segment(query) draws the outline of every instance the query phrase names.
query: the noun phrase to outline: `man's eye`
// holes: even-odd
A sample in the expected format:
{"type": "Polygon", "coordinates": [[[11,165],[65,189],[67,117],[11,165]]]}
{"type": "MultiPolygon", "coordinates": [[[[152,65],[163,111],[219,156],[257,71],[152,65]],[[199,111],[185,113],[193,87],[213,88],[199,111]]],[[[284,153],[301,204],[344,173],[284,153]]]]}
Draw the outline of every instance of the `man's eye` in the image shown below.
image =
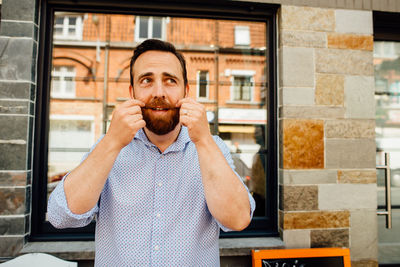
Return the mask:
{"type": "Polygon", "coordinates": [[[166,82],[170,83],[174,83],[175,85],[176,81],[174,79],[170,78],[166,80],[168,81],[166,82]]]}
{"type": "Polygon", "coordinates": [[[147,84],[150,83],[151,80],[149,78],[146,78],[142,79],[141,83],[143,84],[147,84]]]}

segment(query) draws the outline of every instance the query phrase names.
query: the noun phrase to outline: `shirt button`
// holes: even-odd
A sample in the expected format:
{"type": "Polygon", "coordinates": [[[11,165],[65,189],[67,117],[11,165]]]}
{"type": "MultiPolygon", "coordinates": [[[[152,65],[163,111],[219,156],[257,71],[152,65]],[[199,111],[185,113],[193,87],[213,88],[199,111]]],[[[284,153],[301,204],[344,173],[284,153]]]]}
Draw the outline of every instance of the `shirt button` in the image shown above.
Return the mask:
{"type": "Polygon", "coordinates": [[[159,246],[157,244],[154,248],[155,251],[158,251],[159,250],[159,246]]]}
{"type": "Polygon", "coordinates": [[[158,186],[161,187],[162,185],[161,181],[160,183],[159,181],[158,186]]]}
{"type": "Polygon", "coordinates": [[[159,213],[157,213],[156,216],[159,217],[162,215],[159,213]]]}

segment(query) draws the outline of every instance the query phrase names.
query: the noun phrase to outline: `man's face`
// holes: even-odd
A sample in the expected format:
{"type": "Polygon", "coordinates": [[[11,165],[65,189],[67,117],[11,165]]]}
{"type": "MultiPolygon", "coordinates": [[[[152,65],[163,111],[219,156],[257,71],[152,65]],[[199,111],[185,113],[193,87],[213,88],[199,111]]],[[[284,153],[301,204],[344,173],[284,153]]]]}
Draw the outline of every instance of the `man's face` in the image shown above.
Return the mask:
{"type": "Polygon", "coordinates": [[[179,109],[175,108],[176,103],[186,95],[188,87],[185,88],[181,65],[177,57],[172,53],[160,51],[147,51],[139,56],[133,66],[133,77],[134,87],[129,89],[132,97],[142,101],[147,105],[142,110],[143,117],[146,123],[146,128],[158,135],[163,135],[168,133],[174,129],[179,122],[179,109]]]}

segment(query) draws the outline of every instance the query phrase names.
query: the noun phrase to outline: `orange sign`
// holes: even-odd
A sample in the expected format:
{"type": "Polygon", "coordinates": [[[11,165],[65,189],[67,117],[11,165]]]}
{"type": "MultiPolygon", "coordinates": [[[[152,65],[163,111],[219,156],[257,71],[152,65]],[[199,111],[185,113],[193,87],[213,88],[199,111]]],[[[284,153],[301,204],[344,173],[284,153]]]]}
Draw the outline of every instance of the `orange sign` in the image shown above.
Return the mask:
{"type": "Polygon", "coordinates": [[[318,267],[322,266],[327,267],[351,267],[350,252],[348,248],[312,248],[308,249],[289,249],[267,250],[252,250],[252,266],[255,267],[318,267]]]}

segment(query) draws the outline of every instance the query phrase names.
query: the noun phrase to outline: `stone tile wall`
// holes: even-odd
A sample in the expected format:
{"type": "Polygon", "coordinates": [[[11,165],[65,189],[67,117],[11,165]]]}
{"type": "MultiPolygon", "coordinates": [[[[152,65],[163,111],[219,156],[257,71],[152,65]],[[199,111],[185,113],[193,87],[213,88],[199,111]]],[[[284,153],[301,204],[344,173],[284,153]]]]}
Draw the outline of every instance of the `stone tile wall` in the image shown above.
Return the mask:
{"type": "Polygon", "coordinates": [[[375,158],[375,129],[372,12],[364,11],[287,6],[282,6],[279,16],[279,96],[280,154],[279,225],[285,245],[289,248],[328,247],[350,247],[353,264],[367,264],[377,267],[377,225],[376,210],[377,204],[375,158]]]}
{"type": "Polygon", "coordinates": [[[30,230],[31,184],[32,167],[31,162],[34,119],[36,80],[37,41],[38,33],[37,13],[38,8],[35,0],[5,0],[1,5],[0,54],[0,178],[0,257],[10,257],[16,255],[22,247],[25,239],[30,230]]]}

